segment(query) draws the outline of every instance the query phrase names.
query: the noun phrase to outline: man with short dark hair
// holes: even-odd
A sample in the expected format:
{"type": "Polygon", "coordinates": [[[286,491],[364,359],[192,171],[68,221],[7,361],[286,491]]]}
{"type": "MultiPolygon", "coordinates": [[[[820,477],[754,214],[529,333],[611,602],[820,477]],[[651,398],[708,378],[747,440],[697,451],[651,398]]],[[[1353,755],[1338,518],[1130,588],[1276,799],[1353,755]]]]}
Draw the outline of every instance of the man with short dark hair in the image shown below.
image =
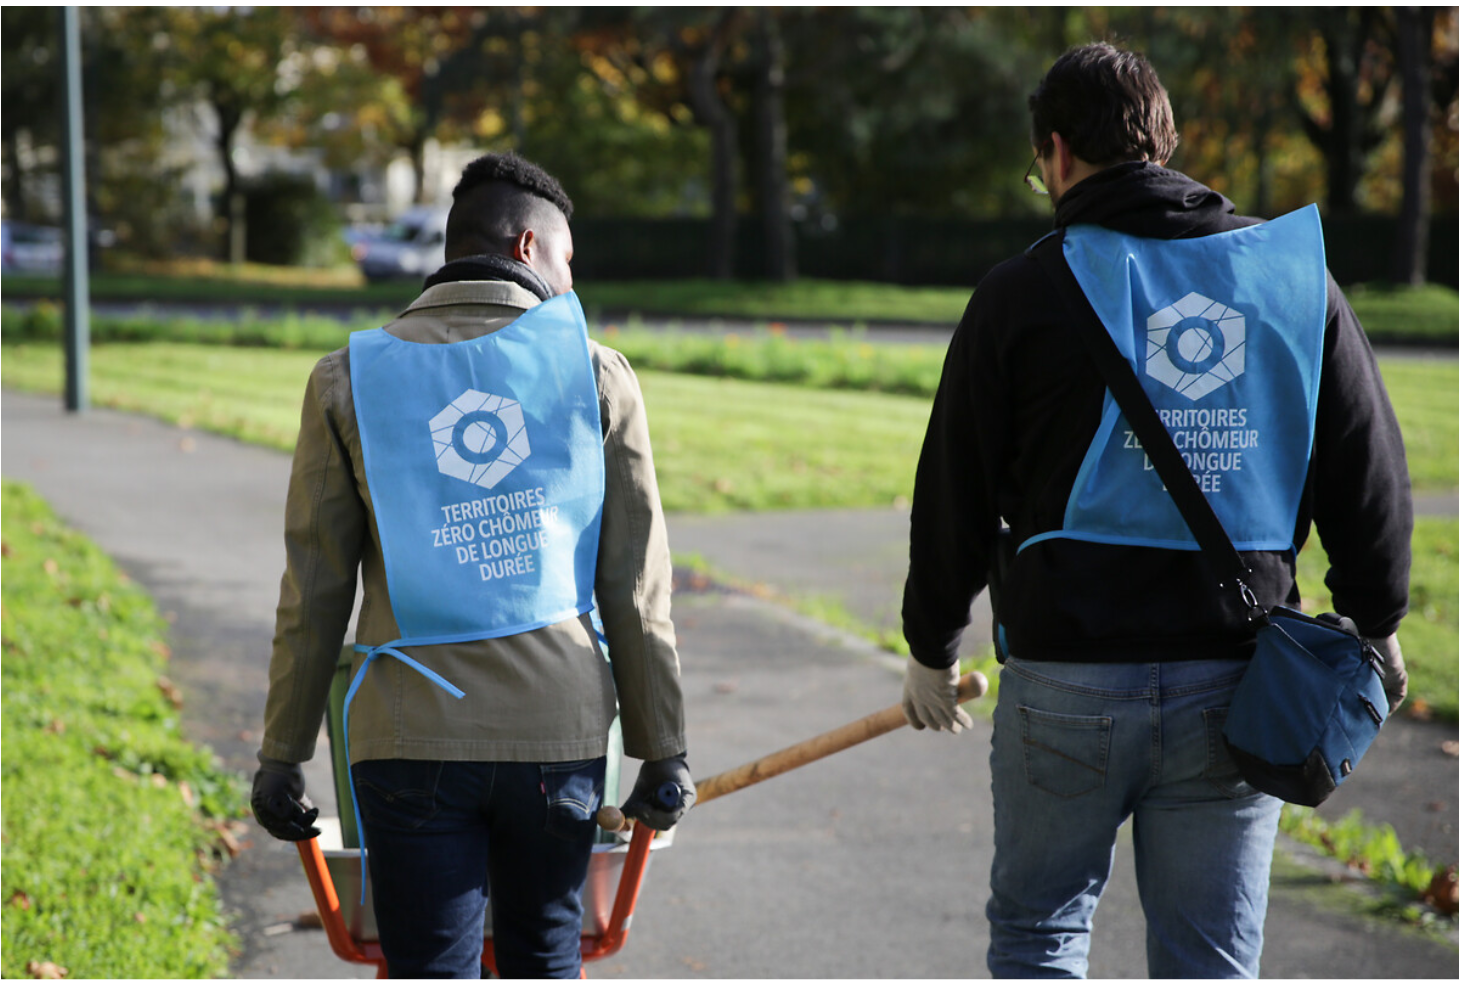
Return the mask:
{"type": "Polygon", "coordinates": [[[364,591],[344,721],[382,948],[392,977],[479,976],[488,893],[498,971],[505,977],[577,977],[580,971],[581,897],[603,792],[610,728],[618,715],[626,754],[645,760],[623,812],[663,831],[693,805],[670,599],[671,567],[642,397],[625,357],[590,340],[572,286],[571,202],[553,177],[511,154],[483,156],[465,169],[448,219],[445,267],[431,275],[418,299],[385,328],[352,334],[350,345],[320,360],[307,386],[286,508],[286,555],[253,807],[257,818],[276,837],[294,841],[318,834],[298,763],[311,758],[359,580],[364,591]],[[590,616],[600,615],[611,664],[590,616]]]}
{"type": "Polygon", "coordinates": [[[1362,327],[1325,267],[1314,208],[1264,223],[1236,216],[1230,201],[1164,165],[1177,143],[1168,97],[1146,59],[1105,43],[1070,50],[1051,67],[1030,99],[1034,156],[1028,181],[1053,201],[1057,239],[999,265],[980,282],[950,346],[917,472],[903,618],[911,653],[902,706],[914,727],[958,731],[972,722],[954,703],[958,645],[975,594],[992,583],[1001,674],[991,756],[995,831],[988,964],[995,976],[1084,976],[1092,916],[1109,875],[1117,830],[1131,818],[1151,977],[1244,977],[1258,974],[1273,846],[1281,802],[1245,784],[1222,740],[1223,717],[1255,644],[1248,610],[1218,585],[1217,565],[1201,553],[1097,371],[1082,332],[1105,330],[1132,366],[1250,571],[1249,585],[1263,607],[1299,605],[1294,560],[1315,521],[1329,557],[1332,604],[1384,653],[1390,706],[1402,701],[1407,684],[1395,631],[1407,609],[1411,504],[1402,438],[1362,327]],[[1098,314],[1100,325],[1078,320],[1033,252],[1053,246],[1098,314]]]}

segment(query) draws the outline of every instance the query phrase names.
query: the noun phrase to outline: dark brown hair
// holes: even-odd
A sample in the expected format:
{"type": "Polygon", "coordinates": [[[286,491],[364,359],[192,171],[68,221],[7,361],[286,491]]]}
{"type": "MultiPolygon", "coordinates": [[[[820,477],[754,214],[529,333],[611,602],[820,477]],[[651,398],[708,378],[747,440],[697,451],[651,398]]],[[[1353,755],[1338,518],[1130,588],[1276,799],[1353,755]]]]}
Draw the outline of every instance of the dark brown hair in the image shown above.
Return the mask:
{"type": "Polygon", "coordinates": [[[1029,98],[1032,144],[1041,149],[1054,131],[1060,133],[1078,158],[1100,167],[1140,159],[1163,163],[1173,156],[1178,140],[1169,98],[1153,67],[1143,56],[1102,42],[1071,49],[1053,64],[1029,98]]]}

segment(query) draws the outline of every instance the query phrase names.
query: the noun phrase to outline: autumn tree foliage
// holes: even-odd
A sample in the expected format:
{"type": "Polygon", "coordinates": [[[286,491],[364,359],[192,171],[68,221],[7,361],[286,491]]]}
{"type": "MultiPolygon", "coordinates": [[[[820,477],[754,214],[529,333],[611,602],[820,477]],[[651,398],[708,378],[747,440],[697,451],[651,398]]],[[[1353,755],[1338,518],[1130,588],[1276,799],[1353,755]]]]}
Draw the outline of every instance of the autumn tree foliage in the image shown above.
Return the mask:
{"type": "MultiPolygon", "coordinates": [[[[1006,218],[1041,214],[1018,180],[1029,155],[1025,98],[1040,74],[1065,47],[1105,38],[1147,53],[1171,93],[1183,141],[1172,164],[1229,196],[1244,211],[1268,217],[1315,200],[1333,217],[1378,213],[1402,217],[1393,275],[1408,282],[1422,277],[1428,215],[1459,213],[1459,17],[1454,8],[1110,7],[609,8],[433,6],[274,8],[88,8],[84,13],[89,171],[99,178],[91,209],[106,218],[144,201],[160,217],[169,183],[146,189],[121,162],[159,158],[163,114],[189,112],[205,122],[220,167],[218,246],[236,245],[229,224],[239,185],[235,151],[239,135],[315,152],[339,171],[410,160],[420,197],[437,192],[425,182],[425,150],[433,143],[483,150],[518,149],[548,166],[572,186],[581,216],[689,216],[709,219],[707,275],[735,276],[749,255],[764,275],[785,280],[796,275],[796,229],[830,229],[847,217],[1006,218]]],[[[16,217],[42,212],[56,144],[53,17],[34,8],[6,7],[4,16],[4,110],[0,123],[6,212],[16,217]]]]}

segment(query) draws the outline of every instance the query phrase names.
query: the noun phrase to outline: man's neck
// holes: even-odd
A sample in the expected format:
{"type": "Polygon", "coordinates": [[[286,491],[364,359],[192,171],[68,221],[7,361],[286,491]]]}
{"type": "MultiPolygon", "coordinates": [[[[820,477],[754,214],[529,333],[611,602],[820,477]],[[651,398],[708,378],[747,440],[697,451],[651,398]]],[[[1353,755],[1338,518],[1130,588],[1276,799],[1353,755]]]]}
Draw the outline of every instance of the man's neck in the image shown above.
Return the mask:
{"type": "Polygon", "coordinates": [[[498,254],[479,254],[472,256],[463,256],[450,261],[426,279],[425,284],[427,288],[439,283],[472,280],[502,280],[515,283],[539,297],[543,301],[550,300],[554,295],[552,289],[540,275],[528,265],[512,258],[498,254]]]}
{"type": "Polygon", "coordinates": [[[1050,188],[1052,204],[1057,208],[1059,201],[1073,188],[1086,179],[1107,169],[1108,166],[1096,166],[1071,155],[1069,169],[1065,175],[1061,175],[1059,181],[1050,188]]]}

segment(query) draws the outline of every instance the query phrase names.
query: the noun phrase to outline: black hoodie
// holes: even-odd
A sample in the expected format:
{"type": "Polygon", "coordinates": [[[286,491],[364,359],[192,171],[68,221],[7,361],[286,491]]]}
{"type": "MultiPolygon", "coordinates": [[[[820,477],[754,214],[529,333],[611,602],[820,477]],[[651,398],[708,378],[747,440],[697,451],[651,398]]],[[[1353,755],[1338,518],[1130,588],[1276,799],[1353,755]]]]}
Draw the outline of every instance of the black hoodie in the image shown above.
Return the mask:
{"type": "MultiPolygon", "coordinates": [[[[1010,526],[1014,544],[1061,527],[1069,493],[1100,420],[1105,388],[1053,284],[1030,257],[1021,254],[992,269],[976,290],[951,342],[919,463],[912,514],[910,568],[903,603],[904,631],[915,659],[940,668],[954,663],[973,597],[989,583],[1000,525],[1010,526]]],[[[1244,613],[1229,593],[1218,591],[1214,571],[1199,552],[1091,543],[1055,537],[1020,551],[1002,576],[997,613],[1012,654],[1025,659],[1090,662],[1155,661],[1248,657],[1253,638],[1244,613]]],[[[1345,298],[1329,275],[1326,331],[1313,453],[1293,540],[1300,550],[1314,521],[1332,563],[1326,579],[1335,607],[1372,638],[1393,634],[1406,611],[1412,523],[1410,487],[1401,435],[1366,337],[1345,298]]],[[[1058,203],[1054,225],[1097,224],[1125,234],[1158,239],[1200,237],[1254,224],[1221,195],[1172,170],[1137,162],[1106,169],[1072,187],[1058,203]]],[[[1299,605],[1291,552],[1245,553],[1253,587],[1263,605],[1299,605]]]]}

